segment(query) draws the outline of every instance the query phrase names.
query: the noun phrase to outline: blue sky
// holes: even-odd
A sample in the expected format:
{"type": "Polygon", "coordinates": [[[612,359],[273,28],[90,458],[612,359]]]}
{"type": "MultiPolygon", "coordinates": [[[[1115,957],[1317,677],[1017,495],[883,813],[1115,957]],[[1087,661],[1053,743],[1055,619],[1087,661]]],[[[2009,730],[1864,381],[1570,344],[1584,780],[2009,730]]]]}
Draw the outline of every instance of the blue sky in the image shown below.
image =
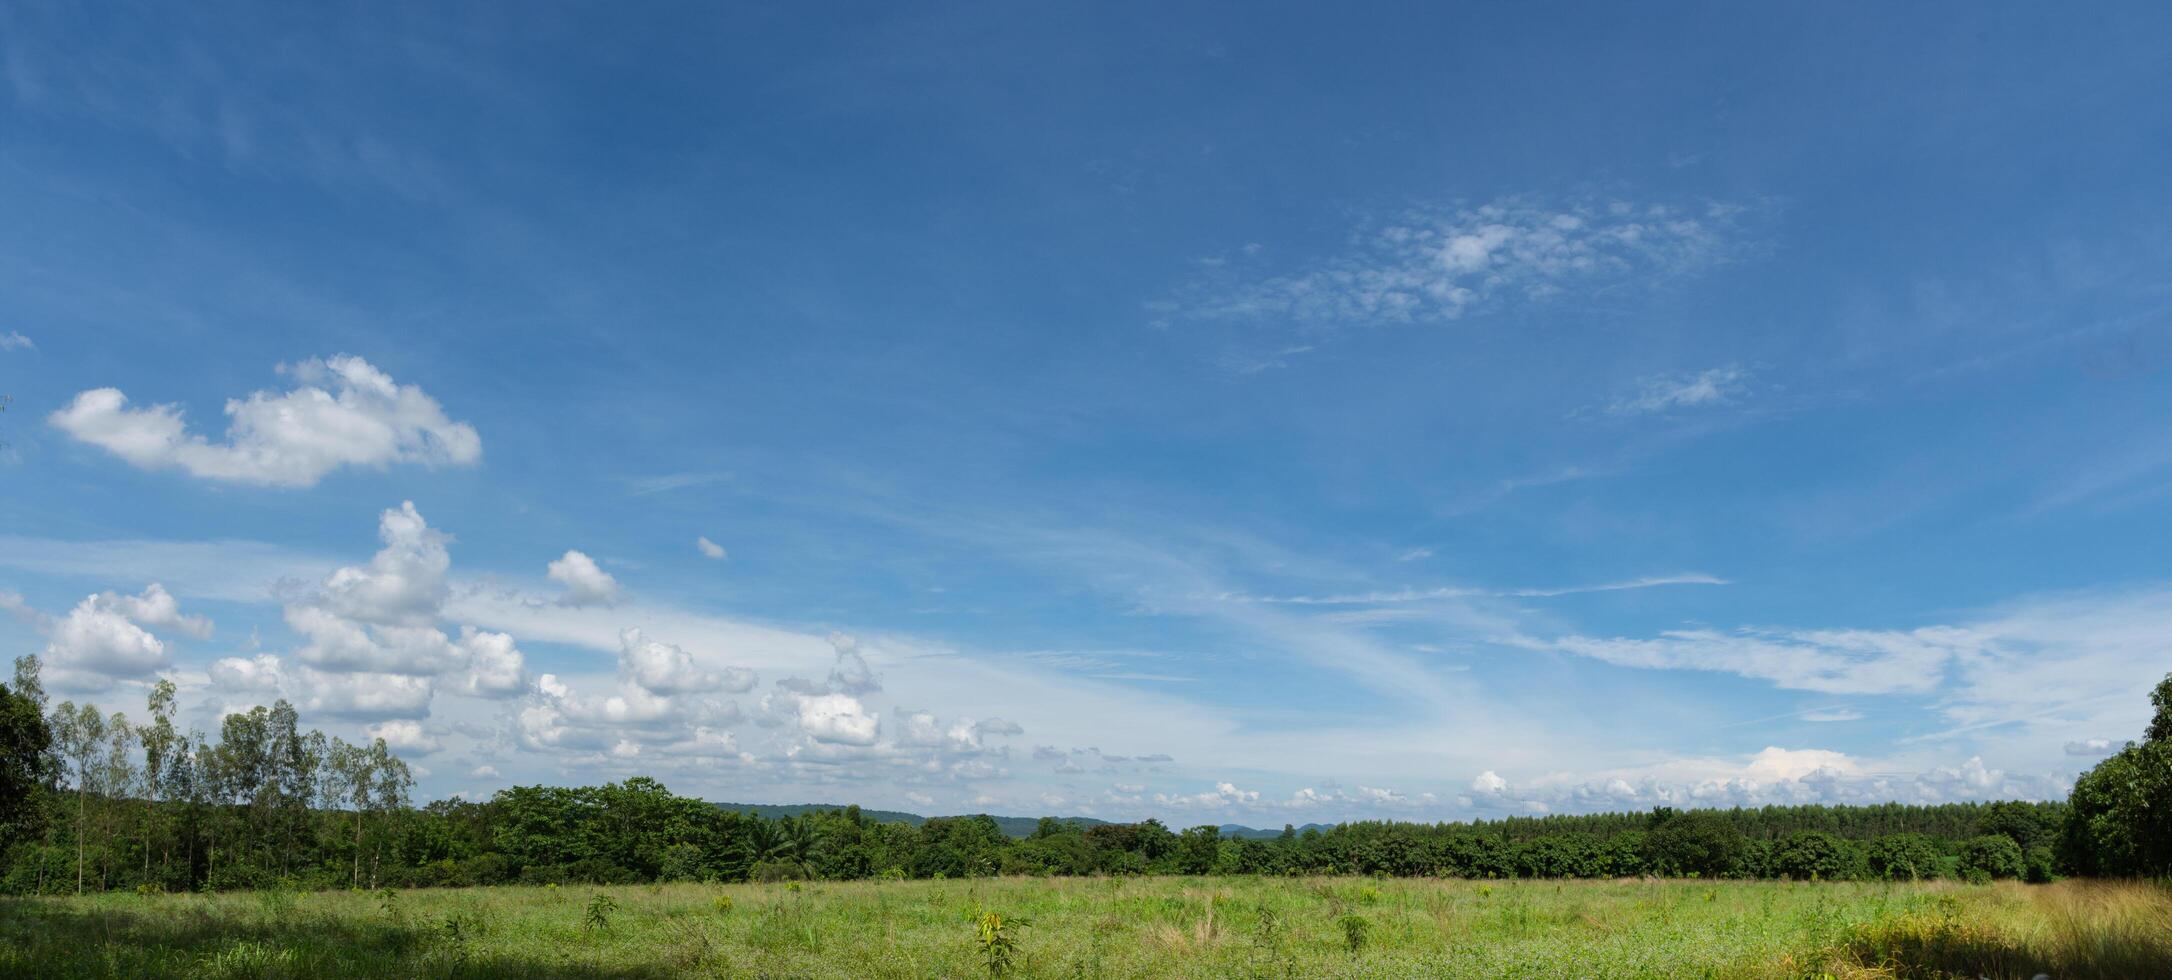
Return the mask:
{"type": "Polygon", "coordinates": [[[648,774],[709,798],[1265,823],[1772,802],[2049,797],[2143,723],[2146,687],[2172,665],[2172,599],[2161,548],[2171,509],[2171,119],[2157,5],[1816,6],[1253,7],[1245,18],[1185,4],[718,9],[151,4],[89,12],[31,5],[0,12],[0,424],[0,642],[44,655],[57,693],[136,712],[152,679],[174,678],[194,725],[283,695],[331,732],[383,736],[419,763],[425,796],[648,774]]]}

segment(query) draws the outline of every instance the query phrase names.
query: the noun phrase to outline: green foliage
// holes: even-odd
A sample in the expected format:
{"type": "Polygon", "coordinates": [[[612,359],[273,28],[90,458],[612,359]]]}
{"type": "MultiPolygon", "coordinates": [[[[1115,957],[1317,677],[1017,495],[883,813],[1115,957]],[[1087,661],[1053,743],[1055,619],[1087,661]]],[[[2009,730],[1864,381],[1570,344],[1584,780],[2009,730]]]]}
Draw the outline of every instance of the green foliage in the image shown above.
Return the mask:
{"type": "Polygon", "coordinates": [[[1370,920],[1355,914],[1346,914],[1339,917],[1336,921],[1341,931],[1347,951],[1354,956],[1361,952],[1366,944],[1371,927],[1370,920]]]}
{"type": "Polygon", "coordinates": [[[1804,880],[1842,880],[1862,877],[1866,870],[1863,852],[1851,842],[1823,831],[1806,830],[1794,832],[1775,843],[1766,862],[1766,871],[1769,876],[1804,880]]]}
{"type": "Polygon", "coordinates": [[[612,897],[604,893],[598,892],[590,899],[583,912],[582,927],[584,931],[608,930],[610,926],[610,917],[619,908],[612,897]]]}
{"type": "Polygon", "coordinates": [[[2172,976],[2172,892],[2147,883],[2068,880],[2045,886],[1858,883],[1548,881],[1544,884],[1372,878],[1021,879],[834,883],[788,897],[772,886],[690,884],[569,890],[526,887],[399,891],[403,920],[385,920],[373,892],[338,890],[302,896],[303,914],[268,919],[255,895],[178,896],[153,902],[121,894],[8,899],[0,916],[0,977],[275,977],[647,978],[672,976],[883,977],[966,976],[988,972],[977,929],[985,909],[1034,923],[1015,937],[1011,976],[1192,978],[1605,976],[1676,977],[1840,977],[2054,976],[2069,980],[2172,976]],[[585,905],[598,893],[617,901],[607,931],[577,928],[585,905]],[[1355,911],[1368,923],[1355,959],[1341,918],[1355,911]],[[721,922],[710,910],[719,895],[732,897],[742,914],[721,922]],[[1249,927],[1255,908],[1268,926],[1232,935],[1237,911],[1249,927]],[[1364,887],[1381,892],[1371,906],[1349,904],[1364,887]]]}
{"type": "Polygon", "coordinates": [[[1959,853],[1961,874],[1971,880],[2019,878],[2024,872],[2024,854],[2012,838],[2001,834],[1979,836],[1963,843],[1959,853]]]}
{"type": "Polygon", "coordinates": [[[999,977],[1008,975],[1012,972],[1019,949],[1017,931],[1030,924],[1027,920],[1015,917],[1006,917],[994,911],[988,911],[981,914],[976,921],[975,945],[982,962],[990,976],[999,977]]]}
{"type": "Polygon", "coordinates": [[[1897,881],[1916,881],[1939,877],[1943,864],[1942,855],[1932,839],[1922,834],[1898,834],[1884,836],[1872,841],[1866,850],[1868,872],[1875,878],[1897,881]]]}
{"type": "Polygon", "coordinates": [[[2072,872],[2085,875],[2172,876],[2172,674],[2167,675],[2150,694],[2155,711],[2142,743],[2131,743],[2077,779],[2058,844],[2065,863],[2072,872]]]}
{"type": "Polygon", "coordinates": [[[14,689],[0,683],[0,854],[6,853],[17,842],[35,839],[42,829],[45,815],[45,791],[54,774],[52,735],[42,712],[42,693],[33,687],[28,693],[21,690],[24,679],[36,684],[35,660],[18,661],[18,680],[14,689]],[[23,677],[23,663],[31,664],[28,678],[23,677]]]}
{"type": "Polygon", "coordinates": [[[1654,825],[1646,839],[1646,865],[1656,873],[1700,877],[1720,877],[1733,874],[1740,865],[1745,847],[1745,839],[1741,831],[1725,820],[1708,811],[1692,811],[1684,813],[1662,810],[1654,814],[1654,825]]]}

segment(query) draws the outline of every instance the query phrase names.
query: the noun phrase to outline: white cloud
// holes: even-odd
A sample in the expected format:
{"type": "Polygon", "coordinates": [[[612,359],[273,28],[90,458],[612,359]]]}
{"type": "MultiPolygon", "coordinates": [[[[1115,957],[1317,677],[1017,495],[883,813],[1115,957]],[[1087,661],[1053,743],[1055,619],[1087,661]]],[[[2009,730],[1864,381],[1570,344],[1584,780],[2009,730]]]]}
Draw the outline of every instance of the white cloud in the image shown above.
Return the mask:
{"type": "Polygon", "coordinates": [[[1691,572],[1577,586],[1495,588],[1479,587],[1445,587],[1321,595],[1257,596],[1231,592],[1217,595],[1220,600],[1277,605],[1377,605],[1477,598],[1544,598],[1689,585],[1730,585],[1728,580],[1707,574],[1691,572]]]}
{"type": "MultiPolygon", "coordinates": [[[[323,710],[356,716],[425,716],[441,678],[454,693],[485,698],[511,698],[527,689],[526,661],[511,635],[462,626],[456,639],[438,628],[448,594],[449,536],[432,528],[410,501],[380,514],[379,536],[383,546],[366,566],[343,566],[327,574],[319,588],[284,605],[284,622],[306,641],[291,654],[306,672],[280,681],[352,675],[328,691],[300,685],[290,692],[323,710]]],[[[244,672],[237,661],[226,673],[238,688],[262,689],[264,671],[244,672]]]]}
{"type": "Polygon", "coordinates": [[[370,726],[366,731],[371,738],[384,740],[388,748],[404,753],[427,754],[440,750],[443,746],[438,738],[428,733],[417,720],[393,720],[370,726]]]}
{"type": "Polygon", "coordinates": [[[1930,627],[1909,631],[1845,630],[1740,630],[1728,633],[1710,629],[1668,631],[1653,639],[1599,639],[1571,636],[1547,642],[1519,640],[1520,645],[1575,654],[1622,666],[1656,669],[1686,669],[1723,672],[1769,681],[1783,688],[1841,694],[1894,693],[1927,693],[1936,689],[1953,659],[1979,647],[1983,638],[1967,630],[1950,627],[1930,627]]]}
{"type": "Polygon", "coordinates": [[[301,691],[309,692],[303,706],[309,710],[347,717],[388,719],[395,718],[419,719],[427,716],[435,689],[434,678],[388,673],[351,672],[333,673],[303,667],[295,678],[301,691]]]}
{"type": "Polygon", "coordinates": [[[429,527],[410,500],[380,514],[379,535],[384,547],[374,555],[368,567],[347,566],[337,569],[325,579],[317,603],[339,616],[373,624],[424,626],[434,623],[447,596],[446,574],[451,563],[445,535],[429,527]]]}
{"type": "Polygon", "coordinates": [[[48,642],[41,656],[55,686],[88,690],[102,689],[114,678],[143,678],[170,665],[167,644],[144,627],[168,628],[203,638],[213,631],[210,619],[182,614],[175,599],[158,583],[151,583],[140,595],[127,596],[108,591],[92,595],[79,602],[66,617],[54,620],[30,608],[10,592],[7,609],[48,632],[48,642]]]}
{"type": "Polygon", "coordinates": [[[1498,794],[1504,792],[1507,788],[1507,781],[1492,770],[1487,770],[1475,777],[1470,784],[1470,790],[1475,793],[1488,794],[1498,794]]]}
{"type": "Polygon", "coordinates": [[[465,653],[434,627],[369,625],[339,616],[319,606],[289,605],[284,612],[287,625],[308,640],[294,655],[297,660],[321,670],[335,672],[380,672],[433,677],[459,668],[466,660],[465,653]]]}
{"type": "Polygon", "coordinates": [[[31,339],[18,332],[12,331],[0,335],[0,351],[21,350],[36,350],[35,345],[31,339]]]}
{"type": "Polygon", "coordinates": [[[30,605],[19,593],[0,589],[0,611],[42,632],[48,632],[52,628],[53,622],[51,617],[30,605]]]}
{"type": "Polygon", "coordinates": [[[908,791],[902,795],[909,802],[915,805],[924,807],[931,806],[936,802],[934,797],[918,791],[908,791]]]}
{"type": "Polygon", "coordinates": [[[2065,755],[2092,758],[2108,756],[2120,750],[2120,745],[2112,740],[2104,738],[2092,738],[2065,743],[2064,750],[2065,755]]]}
{"type": "Polygon", "coordinates": [[[834,632],[829,635],[829,640],[836,653],[836,661],[828,676],[827,685],[830,690],[855,695],[863,695],[881,691],[880,678],[874,674],[860,652],[858,642],[851,636],[834,632]]]}
{"type": "Polygon", "coordinates": [[[209,676],[212,682],[229,691],[259,693],[276,693],[282,689],[285,677],[281,658],[271,654],[259,654],[248,658],[237,657],[221,658],[210,667],[209,676]]]}
{"type": "Polygon", "coordinates": [[[842,694],[828,694],[800,698],[797,707],[797,719],[800,729],[816,741],[844,745],[866,746],[874,744],[879,730],[879,716],[866,710],[858,698],[842,694]]]}
{"type": "Polygon", "coordinates": [[[751,690],[755,682],[753,672],[732,667],[720,673],[702,669],[688,652],[674,645],[649,639],[638,628],[628,628],[620,632],[620,663],[622,675],[651,693],[669,694],[727,690],[737,693],[751,690]]]}
{"type": "Polygon", "coordinates": [[[697,549],[704,557],[714,560],[723,560],[728,556],[725,548],[705,536],[698,536],[695,542],[697,549]]]}
{"type": "Polygon", "coordinates": [[[342,355],[282,368],[299,386],[282,394],[262,390],[224,406],[230,422],[224,442],[215,443],[188,431],[182,410],[173,404],[130,409],[126,396],[116,388],[87,389],[49,417],[49,422],[79,441],[100,447],[143,469],[178,468],[203,479],[281,487],[308,487],[342,466],[380,468],[393,464],[470,465],[481,457],[481,440],[472,425],[450,421],[436,401],[416,386],[399,384],[358,356],[342,355]]]}
{"type": "Polygon", "coordinates": [[[1241,789],[1228,781],[1215,783],[1213,790],[1187,795],[1155,794],[1154,800],[1160,805],[1183,809],[1201,808],[1212,809],[1222,809],[1259,803],[1261,795],[1258,791],[1241,789]]]}
{"type": "Polygon", "coordinates": [[[547,567],[548,578],[566,588],[559,602],[568,606],[613,605],[619,598],[619,583],[587,555],[577,550],[567,550],[562,557],[549,563],[547,567]]]}
{"type": "Polygon", "coordinates": [[[1024,734],[1024,728],[1017,723],[998,718],[990,718],[977,723],[976,728],[981,735],[1012,736],[1024,734]]]}
{"type": "Polygon", "coordinates": [[[117,612],[100,608],[95,596],[85,599],[56,624],[42,656],[47,669],[56,680],[66,686],[87,688],[101,686],[106,679],[117,677],[143,677],[169,665],[164,642],[117,612]]]}
{"type": "Polygon", "coordinates": [[[1829,708],[1806,711],[1799,716],[1804,722],[1819,723],[1836,723],[1856,721],[1865,717],[1862,712],[1848,708],[1829,708]]]}
{"type": "Polygon", "coordinates": [[[460,686],[463,692],[474,696],[499,698],[522,694],[528,686],[524,657],[509,634],[482,631],[470,626],[463,626],[458,644],[466,656],[467,670],[460,686]]]}
{"type": "Polygon", "coordinates": [[[164,629],[172,629],[197,638],[208,638],[213,632],[213,622],[204,616],[182,615],[177,602],[160,583],[152,582],[139,596],[125,596],[110,592],[99,593],[93,600],[100,609],[114,613],[143,626],[164,629]]]}
{"type": "Polygon", "coordinates": [[[468,774],[468,778],[482,780],[496,780],[501,778],[499,770],[494,766],[485,764],[474,767],[468,774]]]}
{"type": "Polygon", "coordinates": [[[1658,414],[1680,409],[1723,405],[1732,402],[1747,390],[1749,372],[1738,366],[1729,365],[1710,369],[1693,374],[1661,376],[1643,379],[1636,393],[1618,400],[1608,407],[1608,412],[1615,415],[1658,414]]]}
{"type": "Polygon", "coordinates": [[[1200,319],[1402,323],[1447,321],[1512,300],[1543,300],[1569,291],[1635,281],[1659,282],[1726,262],[1741,252],[1736,218],[1742,209],[1726,206],[1686,207],[1591,201],[1550,207],[1528,199],[1512,198],[1477,207],[1413,210],[1355,233],[1352,251],[1300,271],[1250,280],[1222,278],[1195,287],[1179,299],[1154,305],[1156,309],[1200,319]]]}

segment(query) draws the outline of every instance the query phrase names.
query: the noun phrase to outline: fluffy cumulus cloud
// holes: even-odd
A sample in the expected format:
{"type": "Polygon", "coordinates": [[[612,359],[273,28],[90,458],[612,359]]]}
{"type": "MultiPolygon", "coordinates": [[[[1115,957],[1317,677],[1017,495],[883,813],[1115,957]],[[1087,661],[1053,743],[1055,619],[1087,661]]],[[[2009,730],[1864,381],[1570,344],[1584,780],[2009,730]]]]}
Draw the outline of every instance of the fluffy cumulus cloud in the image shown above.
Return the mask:
{"type": "Polygon", "coordinates": [[[618,601],[620,589],[619,583],[586,554],[577,550],[567,550],[561,558],[547,563],[547,574],[550,580],[562,586],[564,591],[560,599],[561,604],[572,606],[611,605],[618,601]]]}
{"type": "Polygon", "coordinates": [[[283,694],[314,710],[349,718],[426,718],[435,695],[441,690],[477,698],[504,699],[518,696],[529,688],[525,659],[511,635],[462,626],[451,636],[438,626],[448,594],[449,537],[431,527],[410,501],[381,513],[378,531],[382,546],[366,564],[341,567],[328,574],[316,588],[289,600],[282,609],[285,623],[303,642],[284,657],[270,654],[220,659],[208,671],[212,683],[227,691],[254,695],[283,694]]]}
{"type": "Polygon", "coordinates": [[[371,624],[421,626],[433,625],[448,594],[446,575],[450,565],[447,536],[431,527],[410,500],[379,515],[379,538],[383,545],[366,566],[343,566],[326,578],[315,603],[340,617],[371,624]]]}
{"type": "Polygon", "coordinates": [[[543,676],[514,717],[519,739],[530,748],[620,759],[640,758],[745,760],[731,727],[745,719],[738,703],[719,694],[749,692],[757,682],[754,672],[726,664],[705,661],[683,648],[651,638],[639,629],[627,628],[619,632],[618,672],[616,678],[543,676]]]}
{"type": "Polygon", "coordinates": [[[294,686],[303,698],[303,707],[308,711],[355,719],[420,719],[428,716],[436,686],[434,678],[381,672],[327,672],[305,667],[293,674],[294,686]]]}
{"type": "Polygon", "coordinates": [[[843,693],[799,697],[796,707],[797,719],[800,729],[817,742],[862,746],[874,745],[879,731],[879,716],[867,710],[858,698],[843,693]]]}
{"type": "Polygon", "coordinates": [[[473,426],[449,419],[437,401],[416,386],[397,384],[390,376],[358,357],[342,355],[280,368],[298,384],[285,392],[261,391],[227,402],[228,430],[220,442],[189,431],[182,408],[173,404],[131,408],[128,398],[116,388],[87,389],[49,417],[49,422],[75,439],[100,448],[144,469],[176,468],[203,479],[270,486],[307,487],[341,467],[382,468],[393,464],[468,465],[480,459],[482,442],[473,426]]]}
{"type": "Polygon", "coordinates": [[[1517,197],[1480,206],[1416,209],[1373,223],[1352,235],[1352,250],[1306,268],[1263,277],[1249,271],[1252,262],[1217,264],[1216,277],[1157,307],[1158,312],[1198,319],[1287,320],[1335,323],[1448,321],[1512,300],[1539,300],[1578,289],[1598,288],[1641,279],[1655,282],[1705,269],[1740,255],[1742,207],[1717,204],[1677,205],[1595,200],[1551,205],[1517,197]]]}
{"type": "Polygon", "coordinates": [[[116,679],[144,678],[170,666],[168,644],[146,627],[169,629],[200,638],[210,636],[213,623],[202,617],[182,614],[175,599],[160,584],[153,583],[136,596],[105,592],[84,598],[64,617],[55,620],[39,615],[33,619],[48,630],[48,641],[41,655],[50,681],[60,687],[88,690],[102,689],[116,679]]]}
{"type": "Polygon", "coordinates": [[[1254,790],[1243,790],[1230,782],[1222,781],[1215,784],[1211,790],[1185,795],[1156,794],[1154,798],[1156,803],[1165,807],[1181,809],[1227,809],[1258,804],[1261,799],[1261,792],[1254,790]]]}
{"type": "Polygon", "coordinates": [[[739,668],[727,667],[712,672],[697,664],[693,656],[677,646],[653,640],[635,627],[620,632],[620,663],[622,675],[632,683],[651,693],[664,695],[724,690],[740,694],[750,690],[757,681],[753,672],[739,668]]]}
{"type": "Polygon", "coordinates": [[[421,723],[413,720],[392,720],[369,727],[366,731],[371,738],[384,740],[388,748],[401,753],[432,754],[442,748],[442,743],[436,736],[429,733],[421,723]]]}
{"type": "Polygon", "coordinates": [[[1512,782],[1490,770],[1477,777],[1457,803],[1478,813],[1533,813],[1647,809],[1655,806],[1722,807],[1823,803],[1852,804],[1894,801],[1927,804],[1964,800],[2056,798],[2068,788],[2062,778],[2016,774],[1987,766],[1975,755],[1957,764],[1911,769],[1898,760],[1866,761],[1832,749],[1768,747],[1743,757],[1688,757],[1634,767],[1582,774],[1548,773],[1512,782]]]}
{"type": "Polygon", "coordinates": [[[270,654],[259,654],[252,657],[235,657],[223,658],[213,663],[208,672],[213,683],[226,690],[242,693],[276,693],[284,687],[285,680],[283,664],[278,656],[270,654]]]}
{"type": "Polygon", "coordinates": [[[880,678],[873,673],[860,651],[858,641],[849,635],[833,632],[828,639],[836,654],[836,660],[827,678],[827,689],[851,695],[864,695],[882,690],[880,678]]]}

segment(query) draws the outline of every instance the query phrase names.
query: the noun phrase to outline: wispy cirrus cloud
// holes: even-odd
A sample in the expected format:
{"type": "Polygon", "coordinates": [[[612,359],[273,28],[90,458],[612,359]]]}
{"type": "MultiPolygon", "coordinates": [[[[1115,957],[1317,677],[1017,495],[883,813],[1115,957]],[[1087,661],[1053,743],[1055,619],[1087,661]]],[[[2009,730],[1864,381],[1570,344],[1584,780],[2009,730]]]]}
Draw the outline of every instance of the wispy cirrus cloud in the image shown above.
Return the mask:
{"type": "Polygon", "coordinates": [[[1591,199],[1552,203],[1533,197],[1511,197],[1476,206],[1417,207],[1362,224],[1350,234],[1346,251],[1277,274],[1260,269],[1261,251],[1248,251],[1245,259],[1210,266],[1210,275],[1149,308],[1163,319],[1343,324],[1444,322],[1518,302],[1537,301],[1631,283],[1656,283],[1700,272],[1739,258],[1755,248],[1743,232],[1749,206],[1716,202],[1677,204],[1591,199]]]}
{"type": "Polygon", "coordinates": [[[1693,373],[1655,376],[1640,381],[1635,392],[1611,403],[1606,410],[1607,414],[1619,416],[1663,414],[1679,410],[1722,406],[1734,402],[1747,392],[1751,372],[1737,365],[1727,365],[1693,373]]]}
{"type": "Polygon", "coordinates": [[[1681,585],[1729,585],[1730,580],[1702,573],[1689,573],[1679,575],[1657,576],[1588,585],[1536,588],[1446,587],[1329,595],[1255,596],[1238,593],[1224,593],[1217,598],[1233,601],[1288,605],[1375,605],[1472,598],[1548,598],[1581,594],[1621,591],[1681,585]]]}

